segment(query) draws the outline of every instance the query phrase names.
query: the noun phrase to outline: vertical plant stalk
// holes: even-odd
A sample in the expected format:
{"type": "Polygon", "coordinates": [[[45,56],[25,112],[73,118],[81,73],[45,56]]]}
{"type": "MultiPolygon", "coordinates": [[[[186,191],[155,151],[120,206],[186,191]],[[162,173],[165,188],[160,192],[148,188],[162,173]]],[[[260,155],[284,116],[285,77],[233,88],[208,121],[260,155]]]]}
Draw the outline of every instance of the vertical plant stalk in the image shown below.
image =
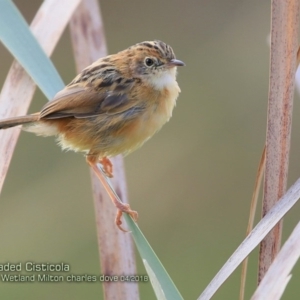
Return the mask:
{"type": "MultiPolygon", "coordinates": [[[[297,32],[299,20],[299,0],[272,0],[271,35],[271,51],[269,92],[266,147],[266,165],[264,185],[263,206],[263,217],[285,192],[286,188],[288,169],[292,116],[294,85],[294,80],[296,68],[297,38],[297,32]]],[[[260,282],[266,272],[274,259],[280,248],[282,223],[280,222],[267,236],[262,242],[260,247],[258,281],[260,282]]]]}
{"type": "MultiPolygon", "coordinates": [[[[130,234],[126,234],[118,229],[114,222],[116,212],[116,208],[112,205],[108,195],[95,175],[91,172],[93,190],[99,251],[100,257],[101,270],[102,274],[111,275],[132,275],[136,273],[133,244],[130,234]]],[[[71,37],[73,45],[77,69],[78,72],[99,58],[107,55],[106,45],[103,25],[100,13],[100,9],[96,0],[83,0],[74,14],[70,23],[71,37]]],[[[117,281],[119,282],[103,282],[105,299],[125,299],[131,300],[139,299],[138,288],[138,283],[117,281]]],[[[114,167],[114,177],[112,180],[113,187],[123,202],[127,202],[127,195],[125,177],[123,166],[123,160],[122,155],[112,159],[114,167]]]]}
{"type": "MultiPolygon", "coordinates": [[[[246,231],[246,236],[248,236],[253,229],[254,220],[256,211],[259,194],[261,185],[263,179],[263,175],[265,170],[266,148],[264,147],[257,172],[254,189],[250,205],[250,210],[248,223],[246,231]]],[[[248,256],[243,262],[242,264],[241,277],[240,289],[239,300],[244,300],[245,289],[248,264],[248,256]]]]}
{"type": "MultiPolygon", "coordinates": [[[[41,45],[46,54],[50,56],[54,49],[60,37],[72,14],[80,0],[67,0],[63,2],[59,0],[46,0],[41,6],[31,24],[31,30],[41,45]]],[[[5,80],[0,96],[0,118],[24,115],[27,111],[35,90],[35,84],[30,77],[24,70],[22,66],[16,61],[14,61],[5,80]]],[[[20,128],[12,128],[12,129],[0,131],[0,193],[9,167],[9,166],[18,137],[20,132],[20,128]]]]}

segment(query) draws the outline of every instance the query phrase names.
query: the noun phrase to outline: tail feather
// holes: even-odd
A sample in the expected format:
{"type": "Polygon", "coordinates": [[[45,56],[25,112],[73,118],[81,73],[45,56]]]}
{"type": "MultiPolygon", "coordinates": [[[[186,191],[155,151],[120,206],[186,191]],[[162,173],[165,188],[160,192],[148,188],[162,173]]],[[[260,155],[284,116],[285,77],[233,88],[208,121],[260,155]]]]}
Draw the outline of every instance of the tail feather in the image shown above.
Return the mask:
{"type": "Polygon", "coordinates": [[[19,117],[14,117],[1,120],[0,121],[0,130],[2,129],[6,129],[12,127],[29,123],[31,123],[35,122],[39,120],[39,113],[35,113],[37,114],[33,114],[19,117]]]}

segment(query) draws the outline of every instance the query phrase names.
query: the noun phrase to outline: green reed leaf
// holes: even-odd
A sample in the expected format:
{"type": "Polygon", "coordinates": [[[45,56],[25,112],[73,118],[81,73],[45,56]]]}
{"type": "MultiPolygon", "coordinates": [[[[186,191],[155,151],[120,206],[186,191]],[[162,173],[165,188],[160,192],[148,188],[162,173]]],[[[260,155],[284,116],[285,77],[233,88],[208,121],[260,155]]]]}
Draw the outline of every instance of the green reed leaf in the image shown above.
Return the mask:
{"type": "Polygon", "coordinates": [[[132,235],[140,255],[144,263],[147,272],[150,278],[151,283],[155,292],[157,299],[162,300],[166,299],[169,300],[182,300],[183,298],[162,264],[155,253],[143,234],[136,223],[126,214],[123,215],[127,223],[132,235]]]}
{"type": "MultiPolygon", "coordinates": [[[[131,233],[135,242],[136,246],[143,261],[147,272],[150,278],[151,283],[155,292],[157,299],[162,300],[166,299],[169,300],[179,300],[183,299],[175,285],[150,245],[136,223],[132,219],[128,214],[124,214],[124,217],[131,233]]],[[[118,195],[114,190],[109,178],[105,177],[108,184],[113,192],[115,197],[120,201],[121,201],[118,195]]],[[[99,166],[103,174],[104,171],[101,165],[99,166]]]]}
{"type": "Polygon", "coordinates": [[[0,0],[0,40],[18,61],[32,78],[49,100],[53,98],[56,93],[64,87],[64,84],[53,64],[49,58],[46,55],[30,30],[28,25],[23,17],[13,3],[9,0],[0,0]]]}

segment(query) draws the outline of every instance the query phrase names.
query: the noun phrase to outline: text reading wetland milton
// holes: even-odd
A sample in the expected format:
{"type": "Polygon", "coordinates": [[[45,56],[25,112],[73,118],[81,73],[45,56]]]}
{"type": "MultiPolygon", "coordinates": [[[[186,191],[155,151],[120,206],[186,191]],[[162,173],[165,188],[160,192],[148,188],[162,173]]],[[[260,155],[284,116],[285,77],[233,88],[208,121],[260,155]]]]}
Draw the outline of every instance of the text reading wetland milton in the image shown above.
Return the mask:
{"type": "Polygon", "coordinates": [[[148,282],[149,280],[148,275],[136,275],[138,274],[130,275],[106,275],[102,274],[97,276],[97,275],[84,274],[79,275],[75,274],[54,274],[53,273],[58,272],[56,273],[69,272],[70,270],[70,265],[65,263],[37,263],[33,262],[17,263],[12,263],[9,262],[0,264],[0,282],[78,282],[119,282],[117,281],[126,282],[148,282]],[[24,275],[17,272],[33,272],[29,275],[24,275]],[[50,272],[53,274],[48,273],[50,272]],[[33,274],[38,273],[40,274],[33,274]]]}

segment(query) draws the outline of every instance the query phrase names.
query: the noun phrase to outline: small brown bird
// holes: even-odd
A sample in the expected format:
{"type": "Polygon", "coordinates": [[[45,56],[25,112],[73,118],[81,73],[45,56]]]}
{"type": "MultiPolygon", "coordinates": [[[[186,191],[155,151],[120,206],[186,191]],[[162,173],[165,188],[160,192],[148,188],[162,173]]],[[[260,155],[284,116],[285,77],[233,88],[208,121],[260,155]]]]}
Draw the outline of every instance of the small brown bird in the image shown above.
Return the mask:
{"type": "Polygon", "coordinates": [[[127,49],[116,54],[101,58],[86,68],[69,84],[42,108],[40,112],[29,115],[0,120],[0,129],[23,125],[24,130],[43,136],[57,136],[59,144],[65,149],[69,149],[86,153],[86,159],[104,185],[118,210],[116,223],[120,229],[122,212],[129,213],[133,219],[137,220],[137,213],[127,205],[117,200],[108,186],[98,168],[97,163],[101,163],[107,176],[112,177],[113,169],[109,158],[121,154],[126,155],[139,147],[146,141],[170,119],[180,90],[176,80],[176,66],[184,66],[183,62],[175,58],[175,54],[170,46],[161,41],[156,40],[139,43],[127,49]]]}

